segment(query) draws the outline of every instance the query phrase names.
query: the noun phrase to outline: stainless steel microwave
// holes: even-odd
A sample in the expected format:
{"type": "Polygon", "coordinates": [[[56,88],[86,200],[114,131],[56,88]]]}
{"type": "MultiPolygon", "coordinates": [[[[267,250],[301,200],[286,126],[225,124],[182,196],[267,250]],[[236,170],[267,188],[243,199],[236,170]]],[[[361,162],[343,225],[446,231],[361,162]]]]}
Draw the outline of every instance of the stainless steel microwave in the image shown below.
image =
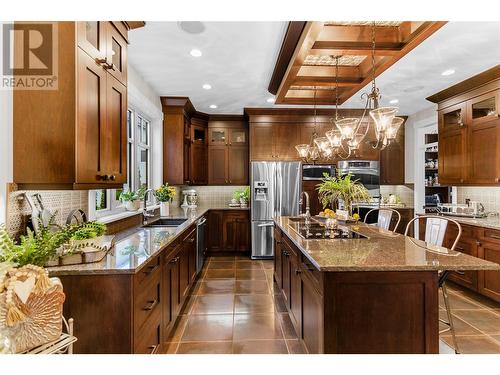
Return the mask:
{"type": "Polygon", "coordinates": [[[334,176],[336,172],[336,168],[335,165],[302,165],[302,180],[321,180],[324,178],[324,174],[327,174],[329,176],[334,176]]]}

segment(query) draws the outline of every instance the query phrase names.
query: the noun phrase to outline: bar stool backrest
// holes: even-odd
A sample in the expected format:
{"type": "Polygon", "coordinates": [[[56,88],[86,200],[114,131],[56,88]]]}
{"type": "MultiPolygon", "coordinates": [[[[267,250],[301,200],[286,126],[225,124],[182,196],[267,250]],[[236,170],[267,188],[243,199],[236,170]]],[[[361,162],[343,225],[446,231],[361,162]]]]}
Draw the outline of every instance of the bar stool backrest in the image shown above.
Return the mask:
{"type": "Polygon", "coordinates": [[[390,225],[393,214],[394,213],[399,217],[392,231],[395,232],[399,225],[401,218],[400,213],[396,210],[389,208],[375,208],[368,211],[364,219],[365,224],[367,219],[367,218],[371,212],[378,211],[377,226],[386,230],[389,230],[390,225]]]}
{"type": "MultiPolygon", "coordinates": [[[[449,218],[431,215],[422,215],[411,219],[407,225],[405,232],[405,235],[408,235],[409,230],[411,226],[416,220],[425,219],[426,221],[425,239],[424,240],[426,243],[438,246],[443,246],[444,239],[449,222],[451,222],[458,227],[458,233],[456,238],[451,248],[453,251],[461,235],[462,231],[461,226],[457,221],[449,218]]],[[[414,236],[417,238],[419,236],[414,236]]]]}

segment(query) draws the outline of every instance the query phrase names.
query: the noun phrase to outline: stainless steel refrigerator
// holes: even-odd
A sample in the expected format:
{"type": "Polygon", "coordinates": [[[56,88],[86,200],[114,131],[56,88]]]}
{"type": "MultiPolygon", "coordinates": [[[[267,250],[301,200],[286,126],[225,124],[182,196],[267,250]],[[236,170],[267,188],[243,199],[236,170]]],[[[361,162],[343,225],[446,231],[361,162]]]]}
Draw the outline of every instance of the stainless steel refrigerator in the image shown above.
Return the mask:
{"type": "Polygon", "coordinates": [[[266,258],[270,258],[274,256],[274,242],[273,217],[282,216],[294,216],[298,214],[299,210],[299,202],[301,190],[301,162],[251,162],[251,215],[252,259],[266,258]]]}

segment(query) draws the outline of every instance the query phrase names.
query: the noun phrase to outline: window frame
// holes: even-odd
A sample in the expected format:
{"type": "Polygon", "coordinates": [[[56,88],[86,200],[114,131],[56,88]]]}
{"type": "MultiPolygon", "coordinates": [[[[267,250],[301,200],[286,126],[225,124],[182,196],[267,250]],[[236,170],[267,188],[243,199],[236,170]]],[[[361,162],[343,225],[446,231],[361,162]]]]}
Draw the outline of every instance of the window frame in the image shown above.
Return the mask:
{"type": "MultiPolygon", "coordinates": [[[[152,179],[151,173],[152,169],[151,145],[152,133],[152,121],[139,110],[132,106],[128,106],[127,112],[127,181],[123,186],[123,190],[130,189],[134,191],[138,189],[139,175],[138,163],[140,149],[147,149],[147,168],[146,173],[147,177],[146,182],[149,189],[151,187],[152,179]],[[146,143],[141,142],[140,138],[142,134],[142,127],[139,135],[137,124],[140,117],[141,123],[146,121],[146,143]],[[128,121],[130,113],[131,125],[128,121]],[[128,152],[131,148],[132,152],[128,152]]],[[[125,206],[120,200],[116,198],[116,193],[118,189],[98,189],[89,191],[89,217],[92,219],[98,219],[117,214],[126,212],[125,206]],[[97,190],[104,190],[107,195],[107,208],[98,211],[95,204],[97,190]]],[[[153,203],[150,196],[148,201],[148,205],[153,203]]]]}

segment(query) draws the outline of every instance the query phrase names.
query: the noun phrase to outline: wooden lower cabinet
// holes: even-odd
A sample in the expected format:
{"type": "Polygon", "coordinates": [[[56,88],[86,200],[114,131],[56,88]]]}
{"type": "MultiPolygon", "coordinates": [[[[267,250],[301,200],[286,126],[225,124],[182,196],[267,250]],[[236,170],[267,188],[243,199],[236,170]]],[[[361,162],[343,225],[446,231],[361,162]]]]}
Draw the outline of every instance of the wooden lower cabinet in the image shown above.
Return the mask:
{"type": "Polygon", "coordinates": [[[274,231],[275,246],[274,267],[274,279],[279,288],[282,288],[282,242],[281,231],[280,231],[275,228],[274,231]]]}
{"type": "MultiPolygon", "coordinates": [[[[288,312],[297,334],[309,353],[439,353],[438,318],[438,281],[436,272],[320,272],[279,228],[275,228],[275,241],[276,249],[281,248],[281,266],[282,282],[281,293],[285,299],[288,312]]],[[[279,278],[280,269],[275,267],[275,279],[279,278]]]]}
{"type": "Polygon", "coordinates": [[[74,352],[87,354],[120,353],[153,354],[162,352],[162,346],[175,323],[181,309],[189,297],[189,290],[194,285],[196,278],[196,231],[193,225],[181,236],[151,259],[136,274],[77,275],[59,276],[64,286],[66,301],[64,305],[64,315],[75,319],[75,335],[78,339],[74,346],[74,352]]]}
{"type": "Polygon", "coordinates": [[[214,253],[222,253],[220,252],[230,253],[235,252],[240,253],[250,251],[250,225],[249,210],[211,210],[208,215],[208,251],[214,253]]]}

